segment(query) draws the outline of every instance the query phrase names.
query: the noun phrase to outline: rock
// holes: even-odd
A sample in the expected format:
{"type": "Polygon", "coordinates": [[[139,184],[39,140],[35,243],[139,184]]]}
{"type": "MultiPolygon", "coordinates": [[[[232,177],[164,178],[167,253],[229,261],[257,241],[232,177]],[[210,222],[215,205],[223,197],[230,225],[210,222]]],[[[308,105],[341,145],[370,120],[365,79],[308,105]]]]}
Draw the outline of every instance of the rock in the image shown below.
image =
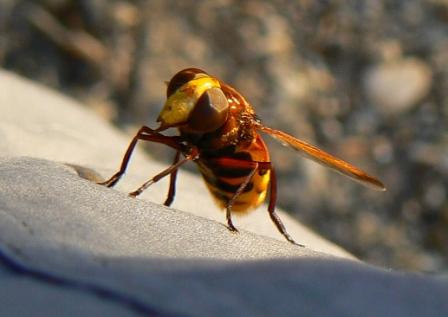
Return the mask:
{"type": "Polygon", "coordinates": [[[126,194],[100,186],[79,177],[73,168],[37,158],[0,159],[0,267],[4,273],[0,287],[1,301],[8,300],[10,306],[0,305],[0,315],[11,315],[15,312],[23,312],[24,316],[34,315],[29,307],[20,303],[30,301],[42,315],[65,315],[80,313],[89,317],[103,313],[115,315],[188,316],[341,316],[352,315],[375,316],[442,316],[448,312],[448,281],[410,274],[393,273],[353,261],[334,257],[272,239],[242,231],[239,235],[231,234],[222,224],[178,210],[174,210],[143,200],[129,198],[126,194]]]}
{"type": "Polygon", "coordinates": [[[177,199],[174,210],[160,205],[165,195],[166,182],[149,189],[140,199],[129,198],[126,193],[163,168],[164,164],[153,162],[138,150],[129,171],[118,190],[106,188],[95,183],[100,174],[110,175],[119,163],[129,140],[81,106],[66,98],[5,72],[0,72],[0,110],[2,117],[0,124],[0,301],[0,315],[89,316],[132,316],[136,315],[169,316],[341,316],[353,315],[374,316],[443,316],[448,314],[448,279],[405,273],[398,273],[372,267],[354,260],[351,255],[281,213],[286,225],[294,237],[306,244],[308,248],[300,248],[283,241],[267,217],[265,207],[237,223],[241,230],[239,234],[231,234],[223,224],[224,215],[216,210],[200,179],[186,172],[180,173],[177,199]]]}
{"type": "Polygon", "coordinates": [[[364,85],[368,96],[373,104],[377,106],[380,111],[386,114],[391,114],[404,112],[414,106],[426,96],[431,88],[432,80],[432,73],[430,67],[420,60],[416,58],[405,58],[383,63],[372,67],[365,75],[364,85]]]}

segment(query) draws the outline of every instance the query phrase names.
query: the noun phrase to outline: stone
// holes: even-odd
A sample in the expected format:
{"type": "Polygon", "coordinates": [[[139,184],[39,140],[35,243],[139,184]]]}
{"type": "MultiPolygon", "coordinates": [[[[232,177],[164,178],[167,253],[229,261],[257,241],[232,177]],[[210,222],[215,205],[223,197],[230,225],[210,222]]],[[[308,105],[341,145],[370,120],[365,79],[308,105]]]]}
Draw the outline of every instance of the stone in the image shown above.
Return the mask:
{"type": "Polygon", "coordinates": [[[6,316],[18,311],[31,316],[31,307],[37,307],[40,314],[63,316],[80,312],[88,316],[111,312],[115,315],[188,316],[295,316],[299,315],[330,316],[361,315],[366,316],[442,316],[448,312],[448,280],[394,272],[372,267],[356,261],[339,258],[244,231],[232,235],[222,224],[178,210],[170,209],[148,201],[130,198],[124,193],[106,188],[79,177],[73,168],[60,163],[31,158],[0,159],[0,273],[4,272],[0,289],[0,303],[7,300],[12,306],[0,305],[0,313],[6,316]],[[60,306],[68,301],[67,308],[60,306]],[[58,299],[58,304],[49,304],[58,299]]]}
{"type": "Polygon", "coordinates": [[[406,111],[414,106],[428,94],[432,83],[432,72],[429,66],[417,58],[409,57],[386,62],[375,65],[368,70],[365,75],[364,86],[371,103],[377,106],[378,110],[385,114],[394,114],[406,111]]]}

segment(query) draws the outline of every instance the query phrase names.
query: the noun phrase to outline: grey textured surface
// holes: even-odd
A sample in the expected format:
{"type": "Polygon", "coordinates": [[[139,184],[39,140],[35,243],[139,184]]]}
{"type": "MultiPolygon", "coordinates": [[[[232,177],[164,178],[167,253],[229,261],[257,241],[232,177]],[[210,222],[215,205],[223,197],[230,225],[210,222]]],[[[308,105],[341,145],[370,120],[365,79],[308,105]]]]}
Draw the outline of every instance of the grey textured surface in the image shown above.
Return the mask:
{"type": "Polygon", "coordinates": [[[150,175],[163,168],[163,164],[150,162],[143,154],[137,153],[131,169],[118,190],[105,188],[79,176],[77,171],[89,172],[84,168],[74,168],[64,163],[90,167],[105,175],[111,173],[118,164],[128,139],[75,103],[38,86],[23,81],[8,73],[0,72],[0,113],[0,286],[0,316],[125,316],[140,315],[163,316],[448,316],[448,279],[413,274],[390,272],[348,259],[350,255],[282,214],[291,234],[309,247],[299,248],[269,236],[278,237],[263,208],[246,218],[237,219],[238,227],[251,229],[258,234],[243,230],[238,234],[231,234],[223,224],[224,216],[214,207],[200,179],[186,173],[181,173],[175,210],[150,201],[163,202],[167,183],[157,184],[139,199],[129,198],[125,192],[133,189],[150,175]]]}
{"type": "MultiPolygon", "coordinates": [[[[95,301],[87,301],[85,292],[95,298],[98,294],[77,287],[78,283],[92,285],[152,308],[161,315],[186,316],[435,316],[448,315],[448,281],[433,279],[417,275],[393,273],[371,267],[355,261],[344,260],[246,232],[232,234],[221,224],[177,210],[169,209],[146,201],[129,198],[123,193],[106,189],[81,178],[70,168],[53,162],[26,158],[0,160],[0,196],[1,208],[0,237],[3,252],[26,266],[67,280],[66,285],[53,285],[44,300],[51,300],[55,289],[62,288],[63,293],[56,292],[57,296],[68,297],[86,309],[86,314],[95,315],[95,311],[113,309],[107,305],[117,305],[114,298],[105,297],[97,308],[95,301]]],[[[0,284],[0,292],[24,287],[22,283],[0,284]]],[[[41,293],[52,283],[43,279],[41,293]]],[[[28,284],[33,282],[33,274],[24,273],[29,276],[28,284]]],[[[122,302],[123,308],[134,309],[122,302]]],[[[31,284],[27,289],[30,293],[33,288],[31,284]]]]}
{"type": "MultiPolygon", "coordinates": [[[[112,190],[80,178],[75,171],[70,168],[60,164],[34,159],[21,158],[9,160],[0,160],[0,173],[2,177],[0,198],[2,202],[3,218],[0,229],[3,237],[18,249],[26,245],[39,252],[44,248],[50,250],[64,247],[95,254],[99,256],[104,253],[109,256],[183,258],[205,258],[226,260],[270,258],[280,256],[285,257],[311,255],[318,256],[317,252],[302,248],[283,242],[246,233],[233,234],[222,224],[184,212],[170,209],[160,205],[129,197],[124,193],[112,190]],[[23,236],[18,235],[20,229],[23,236]]],[[[59,260],[64,262],[68,259],[65,255],[59,260]]]]}

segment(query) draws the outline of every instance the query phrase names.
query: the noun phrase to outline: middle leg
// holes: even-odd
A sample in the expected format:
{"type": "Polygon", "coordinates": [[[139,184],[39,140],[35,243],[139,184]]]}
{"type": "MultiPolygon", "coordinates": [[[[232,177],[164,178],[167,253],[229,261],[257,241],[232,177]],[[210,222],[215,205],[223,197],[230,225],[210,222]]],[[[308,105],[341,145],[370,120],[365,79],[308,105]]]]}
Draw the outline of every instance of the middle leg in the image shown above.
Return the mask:
{"type": "Polygon", "coordinates": [[[239,232],[233,224],[231,216],[232,210],[232,208],[237,198],[242,194],[244,190],[252,179],[252,178],[257,170],[258,166],[258,164],[257,163],[253,164],[255,165],[253,169],[247,177],[243,181],[229,201],[226,208],[226,214],[227,224],[230,231],[235,232],[239,232]]]}
{"type": "Polygon", "coordinates": [[[189,161],[196,160],[199,156],[198,151],[196,148],[192,148],[190,153],[187,155],[181,160],[177,160],[177,162],[173,164],[169,167],[152,178],[146,182],[136,190],[128,194],[131,195],[129,196],[135,197],[139,195],[146,189],[154,183],[157,182],[164,177],[170,174],[175,173],[178,168],[184,164],[189,161]]]}

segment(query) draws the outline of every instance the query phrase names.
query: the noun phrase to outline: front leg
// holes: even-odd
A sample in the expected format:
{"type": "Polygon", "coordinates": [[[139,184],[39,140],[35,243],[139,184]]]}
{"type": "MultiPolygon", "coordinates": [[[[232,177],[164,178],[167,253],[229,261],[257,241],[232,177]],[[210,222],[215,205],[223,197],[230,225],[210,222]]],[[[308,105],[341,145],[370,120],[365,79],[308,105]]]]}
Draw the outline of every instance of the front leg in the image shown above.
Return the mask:
{"type": "Polygon", "coordinates": [[[134,150],[138,140],[143,140],[153,142],[161,143],[169,146],[177,150],[182,152],[184,151],[184,147],[180,140],[180,138],[176,136],[165,136],[161,134],[157,131],[145,126],[142,126],[132,140],[127,149],[122,161],[119,171],[107,180],[103,182],[97,184],[102,185],[109,187],[113,187],[121,178],[124,174],[127,168],[129,161],[134,150]]]}
{"type": "MultiPolygon", "coordinates": [[[[174,199],[176,191],[176,185],[177,173],[178,169],[175,169],[170,175],[170,179],[169,188],[168,192],[167,197],[164,203],[165,206],[170,206],[172,203],[174,199]]],[[[177,151],[174,159],[173,164],[175,164],[180,161],[180,156],[181,152],[177,151]]]]}

